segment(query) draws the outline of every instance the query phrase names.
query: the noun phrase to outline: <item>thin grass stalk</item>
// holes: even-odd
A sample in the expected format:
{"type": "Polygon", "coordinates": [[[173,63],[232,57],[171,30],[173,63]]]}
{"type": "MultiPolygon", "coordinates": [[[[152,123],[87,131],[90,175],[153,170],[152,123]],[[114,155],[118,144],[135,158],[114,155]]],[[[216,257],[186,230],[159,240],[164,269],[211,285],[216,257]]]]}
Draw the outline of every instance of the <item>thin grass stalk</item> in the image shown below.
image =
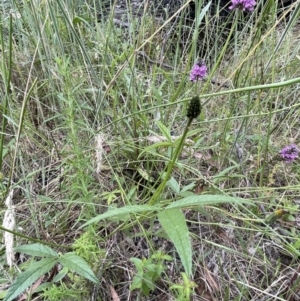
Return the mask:
{"type": "MultiPolygon", "coordinates": [[[[284,40],[289,30],[295,25],[297,20],[299,19],[300,9],[300,2],[299,0],[297,5],[297,3],[293,4],[295,5],[288,10],[290,11],[296,4],[296,7],[288,23],[285,28],[285,29],[280,38],[274,50],[265,67],[265,69],[264,71],[266,72],[274,56],[277,52],[284,40]]],[[[282,21],[285,17],[285,15],[283,15],[280,19],[277,24],[282,21]]]]}
{"type": "Polygon", "coordinates": [[[57,18],[55,14],[54,9],[52,5],[49,5],[49,9],[50,19],[52,19],[52,23],[53,25],[54,31],[56,34],[56,36],[60,50],[62,54],[65,54],[64,49],[63,43],[62,42],[60,33],[59,29],[57,25],[57,18]]]}
{"type": "MultiPolygon", "coordinates": [[[[239,11],[237,11],[236,14],[235,21],[230,30],[230,32],[224,45],[218,58],[216,63],[215,63],[213,68],[208,77],[206,83],[203,88],[203,91],[206,91],[207,88],[210,84],[211,80],[219,66],[224,55],[227,49],[229,44],[230,44],[231,38],[232,35],[237,26],[238,19],[238,15],[239,11]]],[[[209,100],[205,101],[208,102],[208,101],[209,100]]]]}
{"type": "MultiPolygon", "coordinates": [[[[12,179],[16,161],[18,149],[20,149],[18,147],[22,130],[24,121],[24,119],[26,108],[27,103],[34,88],[37,82],[37,78],[36,77],[33,83],[28,92],[27,94],[25,90],[25,97],[23,101],[20,115],[19,119],[18,132],[17,130],[15,149],[11,167],[10,176],[9,178],[7,191],[11,190],[10,189],[10,186],[12,182],[12,179]]],[[[29,78],[28,81],[30,78],[29,76],[29,78]]]]}
{"type": "MultiPolygon", "coordinates": [[[[287,86],[295,84],[300,83],[300,77],[296,77],[296,78],[285,81],[267,84],[244,87],[230,90],[226,90],[214,93],[206,94],[202,94],[198,95],[200,99],[208,99],[201,105],[203,106],[207,104],[211,99],[213,97],[243,92],[252,91],[256,91],[260,90],[271,89],[287,86]]],[[[98,129],[95,134],[96,134],[117,123],[125,119],[127,119],[137,114],[144,113],[150,111],[154,109],[164,108],[164,109],[170,106],[174,106],[185,102],[191,99],[190,96],[189,98],[185,98],[177,101],[173,103],[169,103],[156,106],[140,110],[141,111],[131,113],[124,116],[98,129]]],[[[288,108],[288,109],[295,108],[300,106],[300,104],[298,103],[288,108]]],[[[285,109],[280,109],[275,112],[280,112],[286,110],[287,108],[283,108],[285,109]]],[[[245,116],[232,117],[235,119],[244,117],[249,115],[243,115],[245,116]]],[[[269,115],[269,113],[264,113],[261,115],[269,115]]],[[[87,143],[93,138],[88,138],[87,143]]],[[[253,114],[249,116],[256,116],[253,114]]],[[[210,122],[212,121],[207,121],[210,122]]]]}
{"type": "MultiPolygon", "coordinates": [[[[205,16],[205,14],[208,9],[210,5],[211,4],[206,5],[206,6],[201,13],[201,9],[202,5],[202,1],[198,2],[200,3],[196,2],[196,15],[195,26],[195,30],[193,34],[191,51],[189,52],[191,53],[188,58],[189,62],[193,59],[194,60],[196,59],[191,57],[195,52],[198,40],[199,33],[199,29],[202,21],[205,16]]],[[[186,81],[185,80],[181,80],[175,92],[170,100],[171,103],[174,103],[177,98],[178,100],[179,93],[183,90],[185,85],[186,85],[186,81]]],[[[187,63],[183,74],[186,74],[188,68],[190,64],[191,63],[187,63]]],[[[182,22],[182,17],[181,19],[181,24],[182,22]]],[[[179,48],[178,46],[177,49],[179,48]]]]}
{"type": "Polygon", "coordinates": [[[29,74],[28,73],[28,78],[24,94],[24,99],[22,103],[21,113],[20,113],[18,129],[16,137],[15,149],[12,162],[10,174],[8,183],[7,187],[7,191],[11,191],[11,186],[14,169],[15,167],[18,150],[19,143],[22,130],[24,121],[24,119],[27,103],[33,90],[36,85],[37,81],[36,77],[29,89],[29,86],[31,77],[32,69],[33,71],[33,66],[38,49],[39,43],[38,43],[36,47],[36,49],[32,59],[32,61],[29,74]]]}
{"type": "Polygon", "coordinates": [[[110,88],[114,83],[117,79],[122,71],[123,71],[130,60],[131,60],[132,56],[135,56],[139,51],[143,49],[145,45],[151,41],[152,41],[153,38],[169,23],[182,11],[187,7],[189,6],[189,4],[194,0],[189,0],[175,13],[163,24],[148,38],[136,49],[131,53],[127,61],[122,65],[109,84],[105,93],[104,97],[106,97],[106,95],[110,89],[110,88]]]}
{"type": "Polygon", "coordinates": [[[73,35],[79,46],[82,51],[83,55],[87,62],[91,70],[90,70],[96,80],[98,77],[93,67],[93,65],[89,56],[86,50],[82,40],[78,34],[77,33],[72,23],[64,9],[60,1],[57,1],[57,3],[65,19],[67,24],[69,25],[69,29],[72,31],[73,35]]]}
{"type": "Polygon", "coordinates": [[[60,245],[43,240],[42,240],[28,236],[25,235],[19,232],[12,230],[6,228],[0,225],[0,230],[4,232],[8,232],[14,235],[14,236],[22,238],[31,242],[39,243],[43,245],[51,246],[52,247],[61,248],[69,250],[72,250],[72,246],[60,245]]]}
{"type": "Polygon", "coordinates": [[[12,58],[12,16],[10,13],[9,22],[9,34],[8,39],[9,43],[8,54],[8,65],[6,65],[6,60],[4,40],[2,23],[1,16],[0,19],[0,37],[1,41],[2,59],[2,76],[5,88],[5,92],[4,103],[2,109],[2,123],[1,128],[2,130],[0,136],[0,170],[2,169],[3,153],[5,135],[6,132],[7,120],[6,116],[8,112],[8,103],[11,93],[10,85],[11,83],[12,58]]]}
{"type": "MultiPolygon", "coordinates": [[[[265,138],[264,136],[262,142],[264,142],[265,143],[263,151],[263,161],[262,159],[263,164],[260,175],[260,177],[259,181],[260,187],[263,187],[264,176],[265,172],[264,172],[268,165],[269,143],[270,133],[272,129],[271,128],[271,124],[273,113],[273,112],[271,109],[268,118],[268,123],[267,132],[268,134],[265,138]]],[[[259,123],[260,128],[261,127],[261,123],[259,123]]],[[[260,129],[260,132],[262,132],[262,129],[260,129]]]]}

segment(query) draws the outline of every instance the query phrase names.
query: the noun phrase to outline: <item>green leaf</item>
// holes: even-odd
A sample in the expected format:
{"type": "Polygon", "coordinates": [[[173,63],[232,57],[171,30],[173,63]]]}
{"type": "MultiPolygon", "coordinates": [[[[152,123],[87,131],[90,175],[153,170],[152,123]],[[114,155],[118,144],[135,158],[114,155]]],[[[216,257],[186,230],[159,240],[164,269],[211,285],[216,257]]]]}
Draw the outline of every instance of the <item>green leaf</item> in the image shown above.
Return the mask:
{"type": "Polygon", "coordinates": [[[131,206],[126,206],[124,207],[111,210],[108,211],[93,218],[85,223],[81,226],[80,225],[79,229],[87,226],[91,224],[99,222],[101,220],[118,216],[125,215],[123,214],[135,213],[153,211],[157,211],[161,210],[161,208],[153,206],[147,205],[129,205],[131,206]]]}
{"type": "Polygon", "coordinates": [[[169,181],[168,180],[167,184],[172,190],[174,192],[177,194],[179,194],[180,190],[180,186],[178,182],[176,181],[174,177],[171,177],[169,181]]]}
{"type": "Polygon", "coordinates": [[[23,245],[15,247],[13,251],[18,252],[33,256],[44,257],[58,257],[58,254],[51,248],[45,245],[39,244],[30,244],[26,245],[23,245]]]}
{"type": "Polygon", "coordinates": [[[213,179],[215,183],[215,179],[217,182],[218,178],[220,178],[229,177],[229,173],[233,170],[238,169],[236,168],[240,168],[240,166],[236,165],[232,165],[234,166],[231,166],[227,168],[221,170],[221,172],[220,172],[216,175],[215,175],[213,179]]]}
{"type": "Polygon", "coordinates": [[[195,182],[193,182],[183,187],[180,192],[181,193],[192,190],[196,185],[195,182]]]}
{"type": "Polygon", "coordinates": [[[84,20],[80,17],[76,16],[77,17],[74,17],[72,21],[73,23],[73,25],[81,24],[84,20]]]}
{"type": "Polygon", "coordinates": [[[139,276],[134,276],[132,283],[130,286],[130,291],[133,291],[135,289],[140,289],[142,286],[142,278],[139,276]]]}
{"type": "Polygon", "coordinates": [[[5,289],[4,291],[0,291],[0,300],[4,299],[5,295],[6,297],[7,292],[5,289]]]}
{"type": "Polygon", "coordinates": [[[65,267],[63,267],[59,272],[53,279],[52,281],[53,283],[60,282],[69,272],[69,268],[65,267]]]}
{"type": "Polygon", "coordinates": [[[134,263],[135,266],[138,267],[142,266],[143,264],[142,260],[138,258],[132,257],[134,258],[130,258],[130,260],[133,264],[134,263]]]}
{"type": "Polygon", "coordinates": [[[155,272],[156,268],[156,264],[150,263],[147,264],[146,263],[144,267],[147,271],[147,273],[152,274],[148,272],[155,272]]]}
{"type": "Polygon", "coordinates": [[[17,297],[20,294],[43,275],[51,270],[53,266],[57,263],[57,259],[55,258],[46,258],[32,264],[31,265],[26,271],[20,274],[16,277],[15,281],[11,286],[9,289],[5,298],[3,301],[10,301],[17,297]]]}
{"type": "Polygon", "coordinates": [[[190,277],[192,272],[192,249],[189,234],[188,228],[186,224],[185,218],[183,214],[180,210],[174,209],[168,209],[170,210],[165,210],[158,213],[158,218],[163,228],[166,232],[174,245],[179,255],[184,268],[187,275],[190,277]]]}
{"type": "Polygon", "coordinates": [[[145,289],[144,293],[147,295],[149,294],[149,290],[154,290],[155,288],[155,286],[153,282],[152,277],[149,273],[148,273],[144,275],[143,284],[142,288],[146,288],[145,289]]]}
{"type": "Polygon", "coordinates": [[[212,205],[220,203],[233,203],[253,205],[251,201],[244,199],[236,197],[232,197],[224,195],[192,195],[179,200],[172,203],[166,207],[166,209],[177,208],[182,208],[186,207],[197,206],[212,205]]]}
{"type": "Polygon", "coordinates": [[[166,147],[164,148],[168,147],[173,146],[173,142],[165,141],[161,141],[163,142],[157,142],[159,143],[152,144],[149,146],[143,149],[144,150],[140,153],[138,158],[141,158],[145,153],[149,153],[150,152],[154,149],[156,149],[160,147],[166,147]]]}
{"type": "Polygon", "coordinates": [[[172,142],[172,137],[171,137],[169,129],[162,123],[163,122],[158,121],[156,123],[160,130],[164,135],[165,138],[170,142],[172,142]]]}
{"type": "Polygon", "coordinates": [[[294,248],[296,249],[300,249],[300,241],[298,238],[293,245],[294,248]]]}
{"type": "Polygon", "coordinates": [[[201,11],[199,15],[199,18],[196,18],[196,22],[199,23],[195,26],[199,27],[203,18],[205,17],[205,15],[209,9],[210,5],[211,5],[211,1],[209,1],[207,5],[203,8],[202,7],[201,11]]]}
{"type": "Polygon", "coordinates": [[[59,258],[59,262],[65,267],[66,267],[82,276],[91,281],[95,283],[96,283],[100,282],[94,274],[91,268],[87,262],[85,260],[74,253],[66,253],[59,258]]]}
{"type": "Polygon", "coordinates": [[[52,287],[53,285],[53,283],[51,282],[46,282],[41,284],[31,293],[36,293],[43,292],[48,289],[52,287]]]}

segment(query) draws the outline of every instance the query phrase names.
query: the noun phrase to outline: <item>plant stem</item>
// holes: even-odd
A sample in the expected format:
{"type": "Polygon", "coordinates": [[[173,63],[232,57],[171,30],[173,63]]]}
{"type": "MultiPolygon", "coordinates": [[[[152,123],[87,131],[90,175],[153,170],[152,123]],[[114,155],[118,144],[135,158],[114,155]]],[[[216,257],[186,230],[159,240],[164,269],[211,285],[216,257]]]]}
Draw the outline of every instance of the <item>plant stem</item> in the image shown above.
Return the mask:
{"type": "Polygon", "coordinates": [[[150,205],[154,205],[157,201],[161,194],[165,186],[171,175],[173,168],[178,157],[180,153],[187,134],[188,132],[188,130],[192,122],[193,118],[189,118],[180,141],[177,147],[171,161],[169,163],[167,167],[167,170],[165,174],[162,182],[157,189],[148,203],[150,205]]]}

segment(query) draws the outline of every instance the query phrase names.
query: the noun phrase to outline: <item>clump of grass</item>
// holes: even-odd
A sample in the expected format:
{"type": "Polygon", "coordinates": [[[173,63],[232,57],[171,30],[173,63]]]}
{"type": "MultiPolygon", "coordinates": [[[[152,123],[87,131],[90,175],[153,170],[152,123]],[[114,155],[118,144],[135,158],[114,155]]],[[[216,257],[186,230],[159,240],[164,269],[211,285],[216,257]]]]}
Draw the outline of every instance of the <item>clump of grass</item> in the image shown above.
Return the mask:
{"type": "MultiPolygon", "coordinates": [[[[12,189],[16,192],[12,200],[16,214],[16,227],[13,231],[16,246],[29,245],[30,240],[50,246],[63,255],[54,255],[49,249],[45,260],[52,256],[64,266],[72,251],[89,265],[87,278],[71,259],[67,264],[69,271],[44,270],[45,279],[55,280],[53,284],[36,282],[33,288],[49,300],[91,296],[107,300],[111,297],[136,301],[145,292],[155,299],[168,297],[173,300],[186,300],[203,297],[209,300],[255,300],[274,297],[280,300],[290,300],[297,292],[299,256],[298,205],[299,160],[296,155],[299,145],[298,129],[299,69],[297,50],[300,44],[297,34],[299,5],[294,4],[296,14],[283,26],[270,2],[256,17],[256,11],[244,20],[240,11],[233,11],[224,22],[217,14],[209,17],[209,6],[197,4],[195,21],[186,23],[179,10],[162,22],[145,13],[140,20],[132,20],[129,28],[122,28],[113,22],[113,13],[97,24],[95,3],[47,2],[32,1],[15,6],[21,17],[16,19],[5,17],[1,23],[1,129],[0,138],[1,196],[3,200],[12,189]],[[200,85],[190,81],[198,78],[204,64],[207,68],[200,85]],[[189,77],[195,63],[199,68],[189,77]],[[292,276],[286,280],[287,265],[292,276]],[[201,113],[194,113],[201,101],[201,113]],[[153,258],[158,254],[165,254],[158,260],[153,258]],[[195,105],[187,107],[192,97],[195,105]],[[172,23],[177,13],[179,22],[172,23]]],[[[7,291],[19,272],[17,266],[7,267],[3,250],[1,256],[3,291],[7,291]]],[[[27,272],[32,261],[26,257],[22,272],[27,272]]],[[[21,246],[20,252],[37,257],[35,248],[29,253],[21,246]]]]}

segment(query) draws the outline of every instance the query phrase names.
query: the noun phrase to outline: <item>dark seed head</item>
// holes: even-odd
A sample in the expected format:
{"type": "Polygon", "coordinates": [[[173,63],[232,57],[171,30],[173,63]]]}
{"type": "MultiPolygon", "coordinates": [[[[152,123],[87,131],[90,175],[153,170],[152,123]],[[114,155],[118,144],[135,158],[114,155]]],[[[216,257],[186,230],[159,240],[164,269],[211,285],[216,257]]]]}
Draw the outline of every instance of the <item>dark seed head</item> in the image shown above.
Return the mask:
{"type": "Polygon", "coordinates": [[[190,102],[187,109],[187,117],[193,119],[198,117],[201,111],[201,104],[199,96],[194,96],[190,101],[190,102]]]}

